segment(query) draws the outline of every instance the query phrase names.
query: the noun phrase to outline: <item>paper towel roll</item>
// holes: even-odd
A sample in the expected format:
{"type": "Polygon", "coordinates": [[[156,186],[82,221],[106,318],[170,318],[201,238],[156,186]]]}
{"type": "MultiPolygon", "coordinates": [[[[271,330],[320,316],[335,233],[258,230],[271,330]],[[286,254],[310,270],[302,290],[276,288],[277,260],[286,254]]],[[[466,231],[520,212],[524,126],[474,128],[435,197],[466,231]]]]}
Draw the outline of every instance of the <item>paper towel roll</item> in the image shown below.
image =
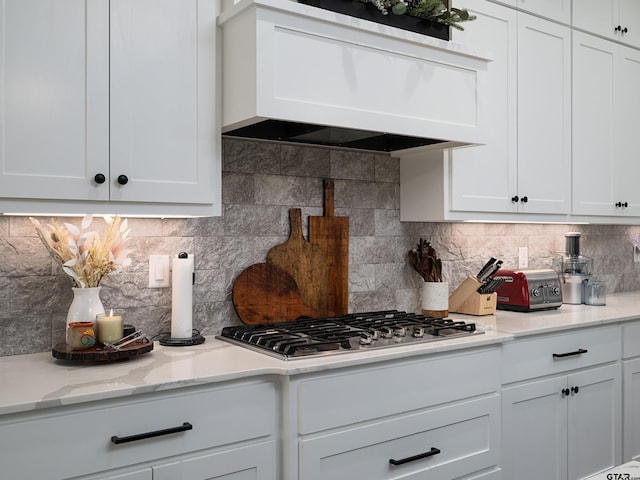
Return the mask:
{"type": "Polygon", "coordinates": [[[172,306],[171,329],[171,337],[176,338],[183,339],[192,337],[192,293],[194,277],[194,257],[183,252],[172,258],[172,306]]]}

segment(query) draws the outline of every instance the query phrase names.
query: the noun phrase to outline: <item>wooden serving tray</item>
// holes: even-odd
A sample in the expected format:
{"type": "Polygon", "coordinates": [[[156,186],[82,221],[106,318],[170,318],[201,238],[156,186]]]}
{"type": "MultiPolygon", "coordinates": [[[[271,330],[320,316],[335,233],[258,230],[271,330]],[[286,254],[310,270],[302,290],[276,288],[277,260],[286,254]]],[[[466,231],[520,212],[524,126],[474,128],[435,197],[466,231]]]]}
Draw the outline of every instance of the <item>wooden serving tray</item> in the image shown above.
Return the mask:
{"type": "Polygon", "coordinates": [[[74,350],[64,343],[59,343],[52,348],[52,356],[57,359],[70,361],[83,362],[109,362],[127,359],[144,354],[153,350],[154,346],[152,341],[144,343],[135,342],[124,346],[118,350],[115,350],[103,347],[93,347],[83,350],[74,350]]]}

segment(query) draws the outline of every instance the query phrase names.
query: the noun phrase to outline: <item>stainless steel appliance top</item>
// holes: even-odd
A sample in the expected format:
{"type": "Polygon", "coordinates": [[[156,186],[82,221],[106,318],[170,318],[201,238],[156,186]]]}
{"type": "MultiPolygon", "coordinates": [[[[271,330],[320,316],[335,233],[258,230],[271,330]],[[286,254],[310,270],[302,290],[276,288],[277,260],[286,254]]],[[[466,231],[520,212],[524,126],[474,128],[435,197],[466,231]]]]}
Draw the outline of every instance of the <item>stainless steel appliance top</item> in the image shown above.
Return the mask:
{"type": "Polygon", "coordinates": [[[225,327],[217,338],[283,359],[305,358],[310,356],[363,351],[409,344],[430,342],[484,333],[476,329],[476,323],[429,317],[423,315],[394,310],[350,314],[340,317],[312,318],[301,318],[296,321],[256,325],[245,325],[225,327]]]}

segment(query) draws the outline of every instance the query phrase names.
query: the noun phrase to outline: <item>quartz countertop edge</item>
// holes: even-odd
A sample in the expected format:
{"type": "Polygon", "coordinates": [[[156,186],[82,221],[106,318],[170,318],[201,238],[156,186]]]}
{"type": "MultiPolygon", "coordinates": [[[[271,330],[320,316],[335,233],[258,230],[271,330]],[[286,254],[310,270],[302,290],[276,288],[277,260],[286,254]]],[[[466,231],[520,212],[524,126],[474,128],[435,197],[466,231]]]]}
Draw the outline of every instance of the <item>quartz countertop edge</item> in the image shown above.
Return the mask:
{"type": "Polygon", "coordinates": [[[563,305],[558,309],[526,313],[499,311],[494,315],[478,316],[451,314],[451,318],[458,318],[477,323],[483,334],[433,342],[400,346],[366,352],[343,353],[298,359],[283,360],[208,336],[204,344],[191,347],[165,347],[155,343],[153,351],[132,359],[104,364],[87,364],[55,360],[50,352],[0,357],[0,415],[14,414],[102,400],[121,398],[152,392],[173,390],[186,387],[211,385],[219,382],[258,379],[318,372],[427,355],[435,355],[498,344],[529,336],[625,322],[640,319],[640,292],[609,295],[606,306],[563,305]]]}
{"type": "Polygon", "coordinates": [[[498,331],[511,334],[516,338],[539,334],[560,332],[578,328],[585,328],[640,319],[640,292],[626,292],[617,294],[609,295],[605,306],[576,305],[564,304],[557,309],[526,313],[498,311],[495,317],[493,327],[498,331]]]}
{"type": "Polygon", "coordinates": [[[155,392],[236,380],[304,374],[423,355],[429,355],[485,346],[511,340],[512,335],[488,330],[483,334],[435,342],[409,345],[363,352],[346,353],[289,360],[283,360],[208,336],[204,344],[191,347],[168,347],[154,344],[154,351],[128,360],[102,364],[73,363],[54,359],[50,352],[4,357],[0,358],[0,415],[24,412],[155,392]]]}

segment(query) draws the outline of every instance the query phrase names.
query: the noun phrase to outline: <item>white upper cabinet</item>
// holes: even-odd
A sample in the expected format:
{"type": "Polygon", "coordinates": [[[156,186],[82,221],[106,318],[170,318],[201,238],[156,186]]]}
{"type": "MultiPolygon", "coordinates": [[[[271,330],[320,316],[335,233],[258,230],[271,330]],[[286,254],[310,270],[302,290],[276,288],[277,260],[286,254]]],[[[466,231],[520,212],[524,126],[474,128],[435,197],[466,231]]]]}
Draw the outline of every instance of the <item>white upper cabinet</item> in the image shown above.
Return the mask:
{"type": "Polygon", "coordinates": [[[489,2],[477,0],[460,3],[479,19],[464,25],[464,32],[453,31],[453,40],[464,45],[475,45],[492,53],[493,59],[484,82],[478,85],[485,90],[481,113],[487,115],[487,124],[491,125],[489,139],[485,145],[427,154],[402,155],[400,163],[401,185],[401,220],[406,221],[479,220],[523,220],[522,214],[546,215],[545,220],[553,220],[570,213],[571,151],[571,31],[568,27],[489,2]]]}
{"type": "Polygon", "coordinates": [[[569,188],[571,177],[571,34],[570,28],[520,13],[518,17],[518,115],[517,119],[518,139],[518,196],[520,201],[519,212],[565,214],[570,213],[571,199],[569,188]]]}
{"type": "Polygon", "coordinates": [[[517,211],[517,204],[511,203],[511,197],[516,194],[518,188],[517,147],[517,74],[516,70],[517,36],[517,12],[489,3],[473,2],[468,8],[477,3],[480,10],[471,10],[479,19],[464,25],[465,31],[453,31],[454,41],[474,45],[492,52],[493,60],[489,67],[488,74],[482,87],[486,89],[488,101],[485,110],[489,116],[489,137],[486,144],[457,150],[451,153],[451,206],[453,210],[471,211],[475,210],[500,212],[505,211],[517,211]]]}
{"type": "Polygon", "coordinates": [[[488,0],[490,1],[516,8],[561,23],[569,24],[571,20],[571,0],[488,0]]]}
{"type": "Polygon", "coordinates": [[[220,133],[216,110],[216,2],[212,0],[70,0],[51,2],[44,0],[3,0],[0,36],[3,43],[1,73],[5,83],[0,103],[3,122],[0,161],[0,212],[57,213],[104,213],[213,215],[221,213],[221,162],[220,133]]]}
{"type": "Polygon", "coordinates": [[[573,0],[573,26],[598,35],[634,46],[640,47],[640,3],[636,0],[573,0]]]}
{"type": "Polygon", "coordinates": [[[111,115],[110,120],[111,148],[111,173],[117,182],[112,181],[111,200],[164,202],[168,199],[188,203],[214,203],[215,193],[210,180],[216,174],[213,160],[216,156],[215,87],[215,7],[214,0],[111,0],[111,35],[110,64],[111,115]],[[129,180],[125,186],[120,186],[117,179],[124,174],[129,180]]]}
{"type": "Polygon", "coordinates": [[[573,67],[573,213],[580,215],[640,216],[640,195],[636,180],[640,174],[640,157],[635,140],[635,130],[640,118],[640,93],[637,87],[637,80],[640,76],[640,52],[607,40],[579,32],[574,32],[573,67]]]}
{"type": "Polygon", "coordinates": [[[79,200],[109,200],[109,190],[91,181],[91,177],[98,172],[109,174],[109,66],[108,45],[109,35],[108,0],[70,0],[51,2],[40,0],[3,0],[0,9],[0,42],[0,74],[3,82],[0,99],[1,124],[0,141],[0,196],[79,200]]]}
{"type": "Polygon", "coordinates": [[[640,153],[637,142],[638,128],[640,121],[640,91],[638,87],[640,80],[640,51],[624,46],[620,46],[614,104],[617,113],[616,118],[616,149],[617,181],[616,202],[622,202],[624,206],[621,210],[623,215],[640,217],[640,190],[637,185],[640,177],[640,153]]]}

